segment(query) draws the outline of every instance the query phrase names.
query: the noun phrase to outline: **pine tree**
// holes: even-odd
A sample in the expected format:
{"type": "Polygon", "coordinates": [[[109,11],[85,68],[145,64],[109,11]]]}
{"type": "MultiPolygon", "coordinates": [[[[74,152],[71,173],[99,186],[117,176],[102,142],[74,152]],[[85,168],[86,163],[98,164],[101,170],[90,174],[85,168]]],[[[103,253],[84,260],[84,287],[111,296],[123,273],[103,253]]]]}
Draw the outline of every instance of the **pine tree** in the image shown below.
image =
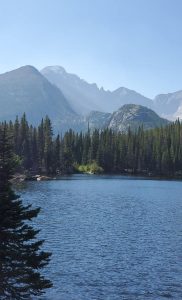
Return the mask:
{"type": "Polygon", "coordinates": [[[52,152],[53,148],[52,135],[53,137],[52,127],[50,119],[49,119],[47,115],[44,121],[44,142],[45,140],[44,148],[44,159],[45,169],[47,174],[52,173],[52,152]]]}
{"type": "Polygon", "coordinates": [[[53,159],[52,157],[53,165],[53,171],[54,173],[58,173],[60,172],[61,164],[61,156],[60,158],[61,150],[61,145],[60,138],[59,134],[58,134],[55,141],[54,140],[53,149],[53,159]]]}
{"type": "Polygon", "coordinates": [[[50,253],[41,251],[41,247],[44,241],[37,241],[36,236],[39,231],[30,226],[29,222],[38,215],[40,209],[31,209],[31,205],[25,206],[23,204],[19,197],[13,192],[9,181],[13,172],[14,162],[11,145],[8,137],[6,124],[0,128],[0,299],[4,300],[12,299],[14,300],[29,299],[33,296],[40,295],[45,291],[43,290],[52,286],[50,281],[46,279],[39,273],[42,268],[48,264],[50,257],[50,253]]]}
{"type": "Polygon", "coordinates": [[[25,113],[24,112],[22,119],[21,117],[20,128],[20,143],[21,147],[20,156],[23,160],[23,165],[26,170],[30,168],[31,166],[30,146],[29,141],[29,128],[25,113]]]}
{"type": "Polygon", "coordinates": [[[15,153],[19,155],[20,153],[20,125],[19,120],[17,115],[14,125],[14,149],[15,153]]]}
{"type": "Polygon", "coordinates": [[[44,146],[45,142],[44,131],[44,121],[42,118],[41,123],[38,127],[37,141],[38,155],[38,164],[40,173],[42,172],[44,163],[44,146]]]}

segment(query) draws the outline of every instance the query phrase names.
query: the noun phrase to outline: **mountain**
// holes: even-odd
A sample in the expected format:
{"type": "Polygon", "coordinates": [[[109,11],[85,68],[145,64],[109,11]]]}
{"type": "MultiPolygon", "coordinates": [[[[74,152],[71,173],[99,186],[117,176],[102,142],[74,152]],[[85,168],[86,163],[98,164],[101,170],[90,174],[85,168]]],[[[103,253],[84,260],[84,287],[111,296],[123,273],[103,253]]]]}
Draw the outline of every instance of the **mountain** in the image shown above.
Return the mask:
{"type": "Polygon", "coordinates": [[[77,115],[72,108],[61,91],[55,86],[48,81],[38,70],[31,66],[25,66],[6,73],[0,75],[0,121],[6,120],[15,119],[16,115],[21,116],[25,112],[29,121],[36,126],[40,122],[41,118],[48,114],[53,122],[53,126],[57,128],[61,128],[64,130],[68,128],[69,120],[72,120],[73,123],[76,118],[77,120],[77,115]]]}
{"type": "Polygon", "coordinates": [[[85,115],[93,111],[100,111],[107,112],[111,113],[116,110],[120,107],[125,104],[130,104],[130,103],[143,105],[152,108],[153,102],[151,99],[147,98],[136,92],[126,88],[122,87],[112,92],[111,91],[107,91],[102,88],[99,89],[96,84],[89,84],[84,80],[79,78],[77,75],[68,73],[65,69],[59,66],[51,66],[44,68],[41,72],[50,82],[60,88],[63,93],[68,100],[71,106],[76,112],[80,114],[85,115]]]}
{"type": "Polygon", "coordinates": [[[125,104],[135,104],[145,106],[153,110],[161,116],[171,120],[174,120],[178,118],[182,119],[182,91],[178,91],[173,93],[165,94],[161,94],[157,95],[154,99],[150,99],[132,90],[122,87],[119,88],[114,91],[104,90],[103,88],[99,88],[95,83],[93,84],[88,83],[84,80],[79,78],[77,75],[68,73],[63,67],[57,66],[50,66],[44,68],[41,72],[49,81],[57,86],[63,93],[68,100],[71,106],[78,114],[85,115],[89,114],[92,111],[99,111],[112,113],[112,112],[117,110],[120,107],[125,104]]]}
{"type": "Polygon", "coordinates": [[[172,120],[174,120],[178,118],[182,119],[182,91],[177,91],[177,92],[165,94],[161,94],[157,95],[154,99],[154,108],[160,115],[168,118],[172,120]]]}
{"type": "Polygon", "coordinates": [[[25,112],[29,121],[36,126],[45,115],[49,115],[52,121],[54,129],[63,133],[70,128],[76,131],[86,131],[88,128],[88,123],[91,129],[96,128],[102,129],[108,127],[114,130],[125,131],[129,127],[134,128],[143,123],[144,128],[148,129],[153,127],[167,124],[169,122],[161,118],[149,108],[153,107],[162,115],[182,117],[182,91],[165,95],[158,95],[153,101],[141,95],[134,91],[124,88],[120,88],[112,92],[103,90],[103,88],[99,89],[96,84],[90,84],[80,78],[76,75],[67,73],[62,67],[47,67],[40,72],[35,68],[31,66],[26,66],[0,75],[0,121],[6,120],[15,119],[16,115],[21,116],[25,112]]]}
{"type": "Polygon", "coordinates": [[[160,117],[152,110],[140,105],[128,104],[130,105],[125,105],[120,108],[120,109],[113,113],[111,118],[109,124],[107,124],[108,128],[118,131],[127,131],[129,127],[133,130],[134,130],[140,126],[143,126],[144,129],[149,129],[169,124],[169,121],[160,117]]]}
{"type": "Polygon", "coordinates": [[[133,130],[137,129],[139,126],[143,126],[144,129],[149,129],[166,125],[170,123],[168,120],[161,118],[153,111],[152,110],[140,105],[128,104],[126,104],[112,114],[100,114],[100,116],[98,112],[92,112],[91,117],[92,122],[92,126],[90,127],[100,128],[98,129],[108,128],[113,130],[116,131],[126,132],[130,126],[132,131],[133,130]],[[99,123],[99,119],[100,117],[101,121],[99,123]],[[96,120],[95,122],[93,121],[96,120]]]}
{"type": "Polygon", "coordinates": [[[107,125],[108,124],[110,119],[112,115],[111,113],[107,113],[96,111],[92,111],[83,119],[84,125],[86,131],[88,129],[88,125],[91,130],[96,128],[99,129],[104,129],[107,125]]]}

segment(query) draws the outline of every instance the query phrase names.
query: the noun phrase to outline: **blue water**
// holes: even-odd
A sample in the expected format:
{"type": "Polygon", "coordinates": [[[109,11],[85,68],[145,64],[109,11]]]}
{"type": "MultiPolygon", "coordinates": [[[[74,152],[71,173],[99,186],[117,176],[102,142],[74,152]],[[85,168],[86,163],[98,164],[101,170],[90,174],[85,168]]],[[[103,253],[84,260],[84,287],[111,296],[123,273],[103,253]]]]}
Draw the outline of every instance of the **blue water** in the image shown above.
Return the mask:
{"type": "Polygon", "coordinates": [[[33,203],[34,207],[41,206],[42,210],[39,216],[35,221],[35,226],[41,228],[40,237],[46,240],[44,248],[52,252],[51,262],[44,272],[53,282],[54,286],[46,292],[44,296],[38,299],[55,300],[139,300],[182,299],[182,181],[169,181],[147,180],[140,178],[116,176],[108,176],[74,175],[57,181],[37,182],[31,182],[22,193],[22,200],[33,203]]]}

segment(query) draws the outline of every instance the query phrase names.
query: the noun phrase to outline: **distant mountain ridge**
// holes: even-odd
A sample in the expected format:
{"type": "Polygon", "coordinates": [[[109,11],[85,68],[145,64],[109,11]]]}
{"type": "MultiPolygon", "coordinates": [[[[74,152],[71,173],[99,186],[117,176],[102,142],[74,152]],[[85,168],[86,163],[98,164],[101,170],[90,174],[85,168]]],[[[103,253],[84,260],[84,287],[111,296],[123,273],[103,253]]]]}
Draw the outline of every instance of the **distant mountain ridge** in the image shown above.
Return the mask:
{"type": "Polygon", "coordinates": [[[66,72],[65,69],[59,66],[49,66],[40,71],[50,82],[60,88],[63,93],[68,100],[70,104],[76,112],[83,115],[87,114],[91,111],[113,112],[123,105],[126,104],[131,104],[129,103],[144,105],[150,108],[153,104],[152,100],[132,90],[122,87],[119,88],[113,92],[104,90],[103,88],[99,89],[96,84],[88,84],[85,80],[81,79],[76,75],[72,74],[66,72]]]}
{"type": "Polygon", "coordinates": [[[145,106],[152,109],[161,116],[169,119],[174,120],[178,118],[182,119],[182,91],[178,91],[173,93],[168,94],[164,94],[158,95],[153,99],[148,98],[132,90],[122,87],[119,88],[114,91],[107,91],[103,89],[104,88],[99,89],[96,84],[88,84],[85,80],[81,79],[76,75],[68,73],[65,69],[59,66],[50,66],[44,68],[41,72],[47,79],[61,89],[64,94],[75,111],[83,115],[87,114],[91,111],[100,111],[107,112],[111,113],[116,110],[120,107],[125,104],[136,104],[145,106]]]}
{"type": "Polygon", "coordinates": [[[154,101],[141,95],[136,92],[123,87],[119,88],[113,92],[104,90],[103,88],[99,89],[96,84],[90,84],[80,78],[76,75],[67,73],[62,67],[47,67],[40,72],[35,68],[31,66],[25,66],[0,75],[0,121],[15,119],[16,115],[21,116],[25,112],[29,121],[34,125],[38,124],[42,118],[48,115],[51,119],[55,130],[63,133],[70,128],[76,131],[86,131],[89,123],[90,128],[97,128],[102,129],[108,127],[114,130],[124,131],[129,126],[137,127],[143,123],[145,128],[152,128],[161,124],[167,124],[166,120],[160,118],[152,109],[159,112],[160,115],[171,117],[178,117],[182,116],[182,91],[169,94],[156,96],[154,101]]]}
{"type": "Polygon", "coordinates": [[[176,92],[165,94],[161,94],[157,95],[154,99],[154,109],[162,116],[164,116],[172,120],[178,119],[176,118],[182,119],[182,91],[176,91],[176,92]]]}

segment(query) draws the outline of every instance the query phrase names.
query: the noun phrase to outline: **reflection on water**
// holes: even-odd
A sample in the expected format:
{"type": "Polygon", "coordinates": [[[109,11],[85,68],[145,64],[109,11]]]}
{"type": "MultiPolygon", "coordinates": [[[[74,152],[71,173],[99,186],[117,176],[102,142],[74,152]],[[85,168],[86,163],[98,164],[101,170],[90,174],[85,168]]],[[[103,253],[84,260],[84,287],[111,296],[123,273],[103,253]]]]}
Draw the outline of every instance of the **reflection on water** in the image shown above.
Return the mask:
{"type": "Polygon", "coordinates": [[[182,182],[168,181],[144,180],[139,178],[116,176],[76,176],[65,177],[60,181],[37,182],[30,182],[25,190],[19,190],[25,202],[33,202],[35,206],[41,206],[42,210],[36,221],[37,227],[42,229],[40,237],[46,239],[45,248],[53,253],[52,261],[45,271],[54,284],[53,288],[48,291],[42,299],[69,300],[95,299],[100,300],[116,300],[125,299],[129,300],[160,299],[182,299],[182,197],[182,182]]]}

